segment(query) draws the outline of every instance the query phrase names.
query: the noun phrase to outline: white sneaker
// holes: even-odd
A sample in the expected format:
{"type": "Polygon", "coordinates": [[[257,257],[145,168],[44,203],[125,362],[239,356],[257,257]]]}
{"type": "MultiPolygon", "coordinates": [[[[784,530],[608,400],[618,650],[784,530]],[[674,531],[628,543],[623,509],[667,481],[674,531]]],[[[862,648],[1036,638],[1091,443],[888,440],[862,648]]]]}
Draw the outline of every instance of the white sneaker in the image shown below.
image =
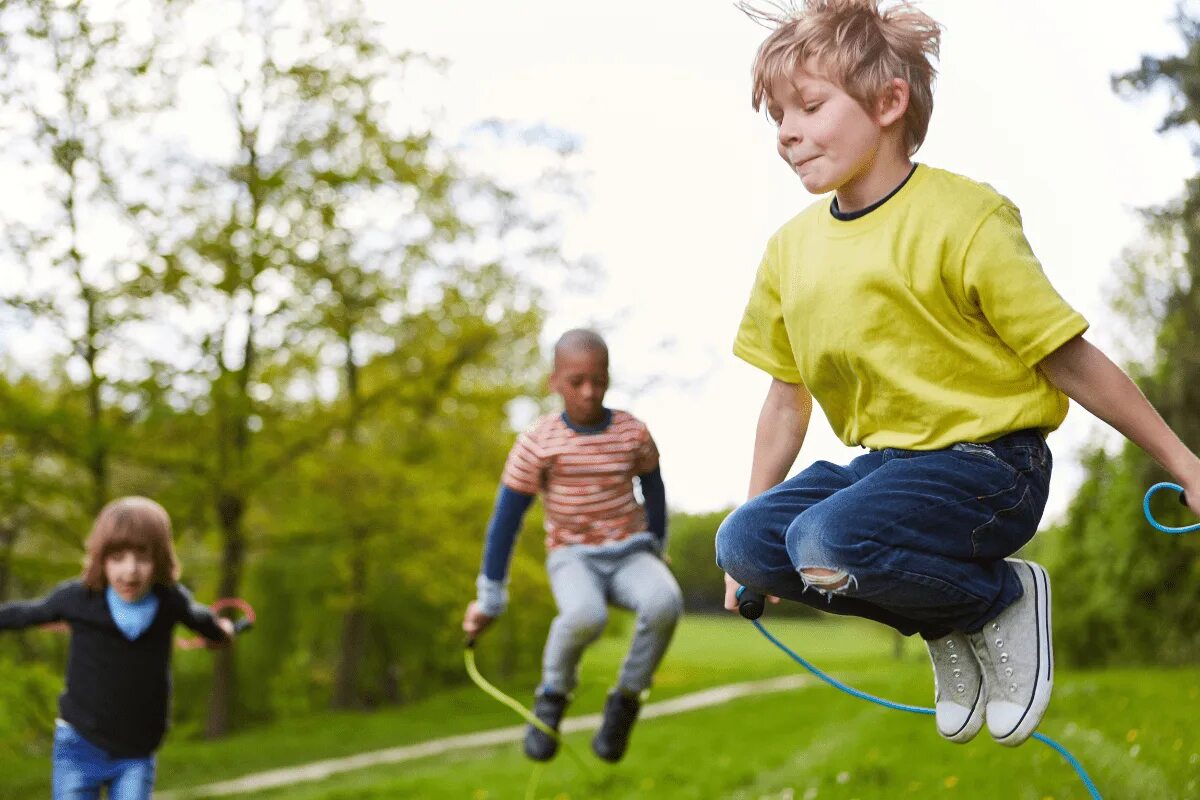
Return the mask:
{"type": "Polygon", "coordinates": [[[1016,746],[1024,742],[1038,726],[1049,704],[1053,682],[1050,587],[1047,571],[1036,563],[1009,558],[1009,564],[1020,580],[1024,590],[1024,595],[977,633],[969,634],[970,643],[983,669],[987,689],[986,718],[990,733],[998,742],[1007,746],[1016,746]]]}
{"type": "Polygon", "coordinates": [[[984,675],[979,662],[972,650],[967,634],[955,632],[939,639],[926,641],[934,670],[935,692],[935,718],[939,734],[952,742],[965,743],[974,738],[983,726],[986,696],[984,675]]]}

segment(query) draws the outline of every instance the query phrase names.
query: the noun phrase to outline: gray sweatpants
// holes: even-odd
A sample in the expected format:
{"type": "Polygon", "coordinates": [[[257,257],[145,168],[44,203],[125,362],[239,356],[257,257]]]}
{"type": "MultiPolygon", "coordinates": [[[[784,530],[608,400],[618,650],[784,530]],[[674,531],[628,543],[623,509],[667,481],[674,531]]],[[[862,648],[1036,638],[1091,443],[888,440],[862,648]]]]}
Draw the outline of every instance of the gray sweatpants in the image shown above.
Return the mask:
{"type": "Polygon", "coordinates": [[[620,542],[601,545],[571,545],[558,548],[548,555],[546,565],[559,613],[552,622],[543,657],[542,689],[569,694],[578,682],[578,666],[584,649],[599,637],[607,621],[607,608],[610,604],[634,611],[636,615],[636,630],[628,653],[621,669],[618,685],[629,692],[640,692],[650,687],[654,673],[669,644],[682,609],[682,593],[671,572],[654,551],[654,539],[650,533],[640,533],[620,542]]]}

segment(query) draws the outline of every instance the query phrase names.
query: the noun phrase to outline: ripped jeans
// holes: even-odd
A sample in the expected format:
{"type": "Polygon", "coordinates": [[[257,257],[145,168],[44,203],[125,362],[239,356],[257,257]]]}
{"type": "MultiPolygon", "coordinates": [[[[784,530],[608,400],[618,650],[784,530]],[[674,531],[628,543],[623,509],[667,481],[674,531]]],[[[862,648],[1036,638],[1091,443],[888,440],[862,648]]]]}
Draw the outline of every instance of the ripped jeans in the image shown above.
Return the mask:
{"type": "Polygon", "coordinates": [[[1005,560],[1034,536],[1046,502],[1053,458],[1040,432],[1020,430],[984,444],[964,443],[933,452],[890,449],[867,452],[844,467],[821,461],[737,508],[720,526],[716,539],[717,564],[738,582],[761,593],[801,602],[827,612],[873,619],[904,633],[935,639],[954,631],[976,632],[1022,595],[1021,584],[1005,560]]]}

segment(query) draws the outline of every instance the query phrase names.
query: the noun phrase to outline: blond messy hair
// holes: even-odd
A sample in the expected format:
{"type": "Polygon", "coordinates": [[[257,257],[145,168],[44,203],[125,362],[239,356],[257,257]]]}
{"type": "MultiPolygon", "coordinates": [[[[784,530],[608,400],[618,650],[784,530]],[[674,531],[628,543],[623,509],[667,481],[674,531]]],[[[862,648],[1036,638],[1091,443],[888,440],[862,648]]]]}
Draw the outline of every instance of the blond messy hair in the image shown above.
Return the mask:
{"type": "Polygon", "coordinates": [[[939,56],[941,25],[905,0],[888,3],[877,0],[802,0],[798,8],[791,1],[772,3],[766,10],[744,0],[737,6],[752,19],[774,29],[759,48],[753,67],[752,105],[756,111],[769,102],[772,88],[782,81],[790,82],[812,60],[826,78],[836,83],[873,116],[880,97],[894,77],[907,81],[910,91],[909,105],[904,117],[906,145],[910,156],[918,150],[925,138],[933,108],[933,85],[936,72],[931,62],[939,56]]]}

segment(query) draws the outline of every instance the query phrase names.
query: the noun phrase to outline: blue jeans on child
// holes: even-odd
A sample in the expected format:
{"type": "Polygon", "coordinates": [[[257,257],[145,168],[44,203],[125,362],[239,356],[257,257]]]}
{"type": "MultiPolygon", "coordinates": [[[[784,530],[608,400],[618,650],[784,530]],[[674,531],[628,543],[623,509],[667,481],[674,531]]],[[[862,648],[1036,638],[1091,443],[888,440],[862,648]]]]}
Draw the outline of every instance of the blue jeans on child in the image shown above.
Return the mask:
{"type": "Polygon", "coordinates": [[[602,633],[607,621],[607,608],[610,603],[634,611],[636,615],[635,633],[618,679],[618,686],[635,694],[650,687],[654,673],[669,644],[682,609],[682,593],[673,575],[656,552],[656,538],[644,531],[622,541],[600,545],[567,545],[549,552],[546,565],[559,613],[552,622],[544,650],[542,689],[568,695],[576,686],[578,665],[584,650],[602,633]]]}
{"type": "Polygon", "coordinates": [[[821,461],[739,507],[721,524],[716,537],[717,564],[741,584],[761,593],[798,601],[829,612],[873,619],[908,635],[918,633],[931,640],[955,631],[975,632],[1023,594],[1019,581],[1004,560],[1034,536],[1046,502],[1052,458],[1042,434],[1032,430],[1014,432],[987,443],[964,443],[933,451],[886,449],[865,453],[844,467],[821,461]],[[834,589],[800,573],[812,569],[830,570],[837,579],[834,589]]]}
{"type": "Polygon", "coordinates": [[[149,800],[152,796],[155,779],[155,757],[135,758],[112,758],[107,752],[91,743],[63,720],[56,721],[53,749],[52,800],[99,800],[102,786],[108,786],[108,800],[149,800]]]}

